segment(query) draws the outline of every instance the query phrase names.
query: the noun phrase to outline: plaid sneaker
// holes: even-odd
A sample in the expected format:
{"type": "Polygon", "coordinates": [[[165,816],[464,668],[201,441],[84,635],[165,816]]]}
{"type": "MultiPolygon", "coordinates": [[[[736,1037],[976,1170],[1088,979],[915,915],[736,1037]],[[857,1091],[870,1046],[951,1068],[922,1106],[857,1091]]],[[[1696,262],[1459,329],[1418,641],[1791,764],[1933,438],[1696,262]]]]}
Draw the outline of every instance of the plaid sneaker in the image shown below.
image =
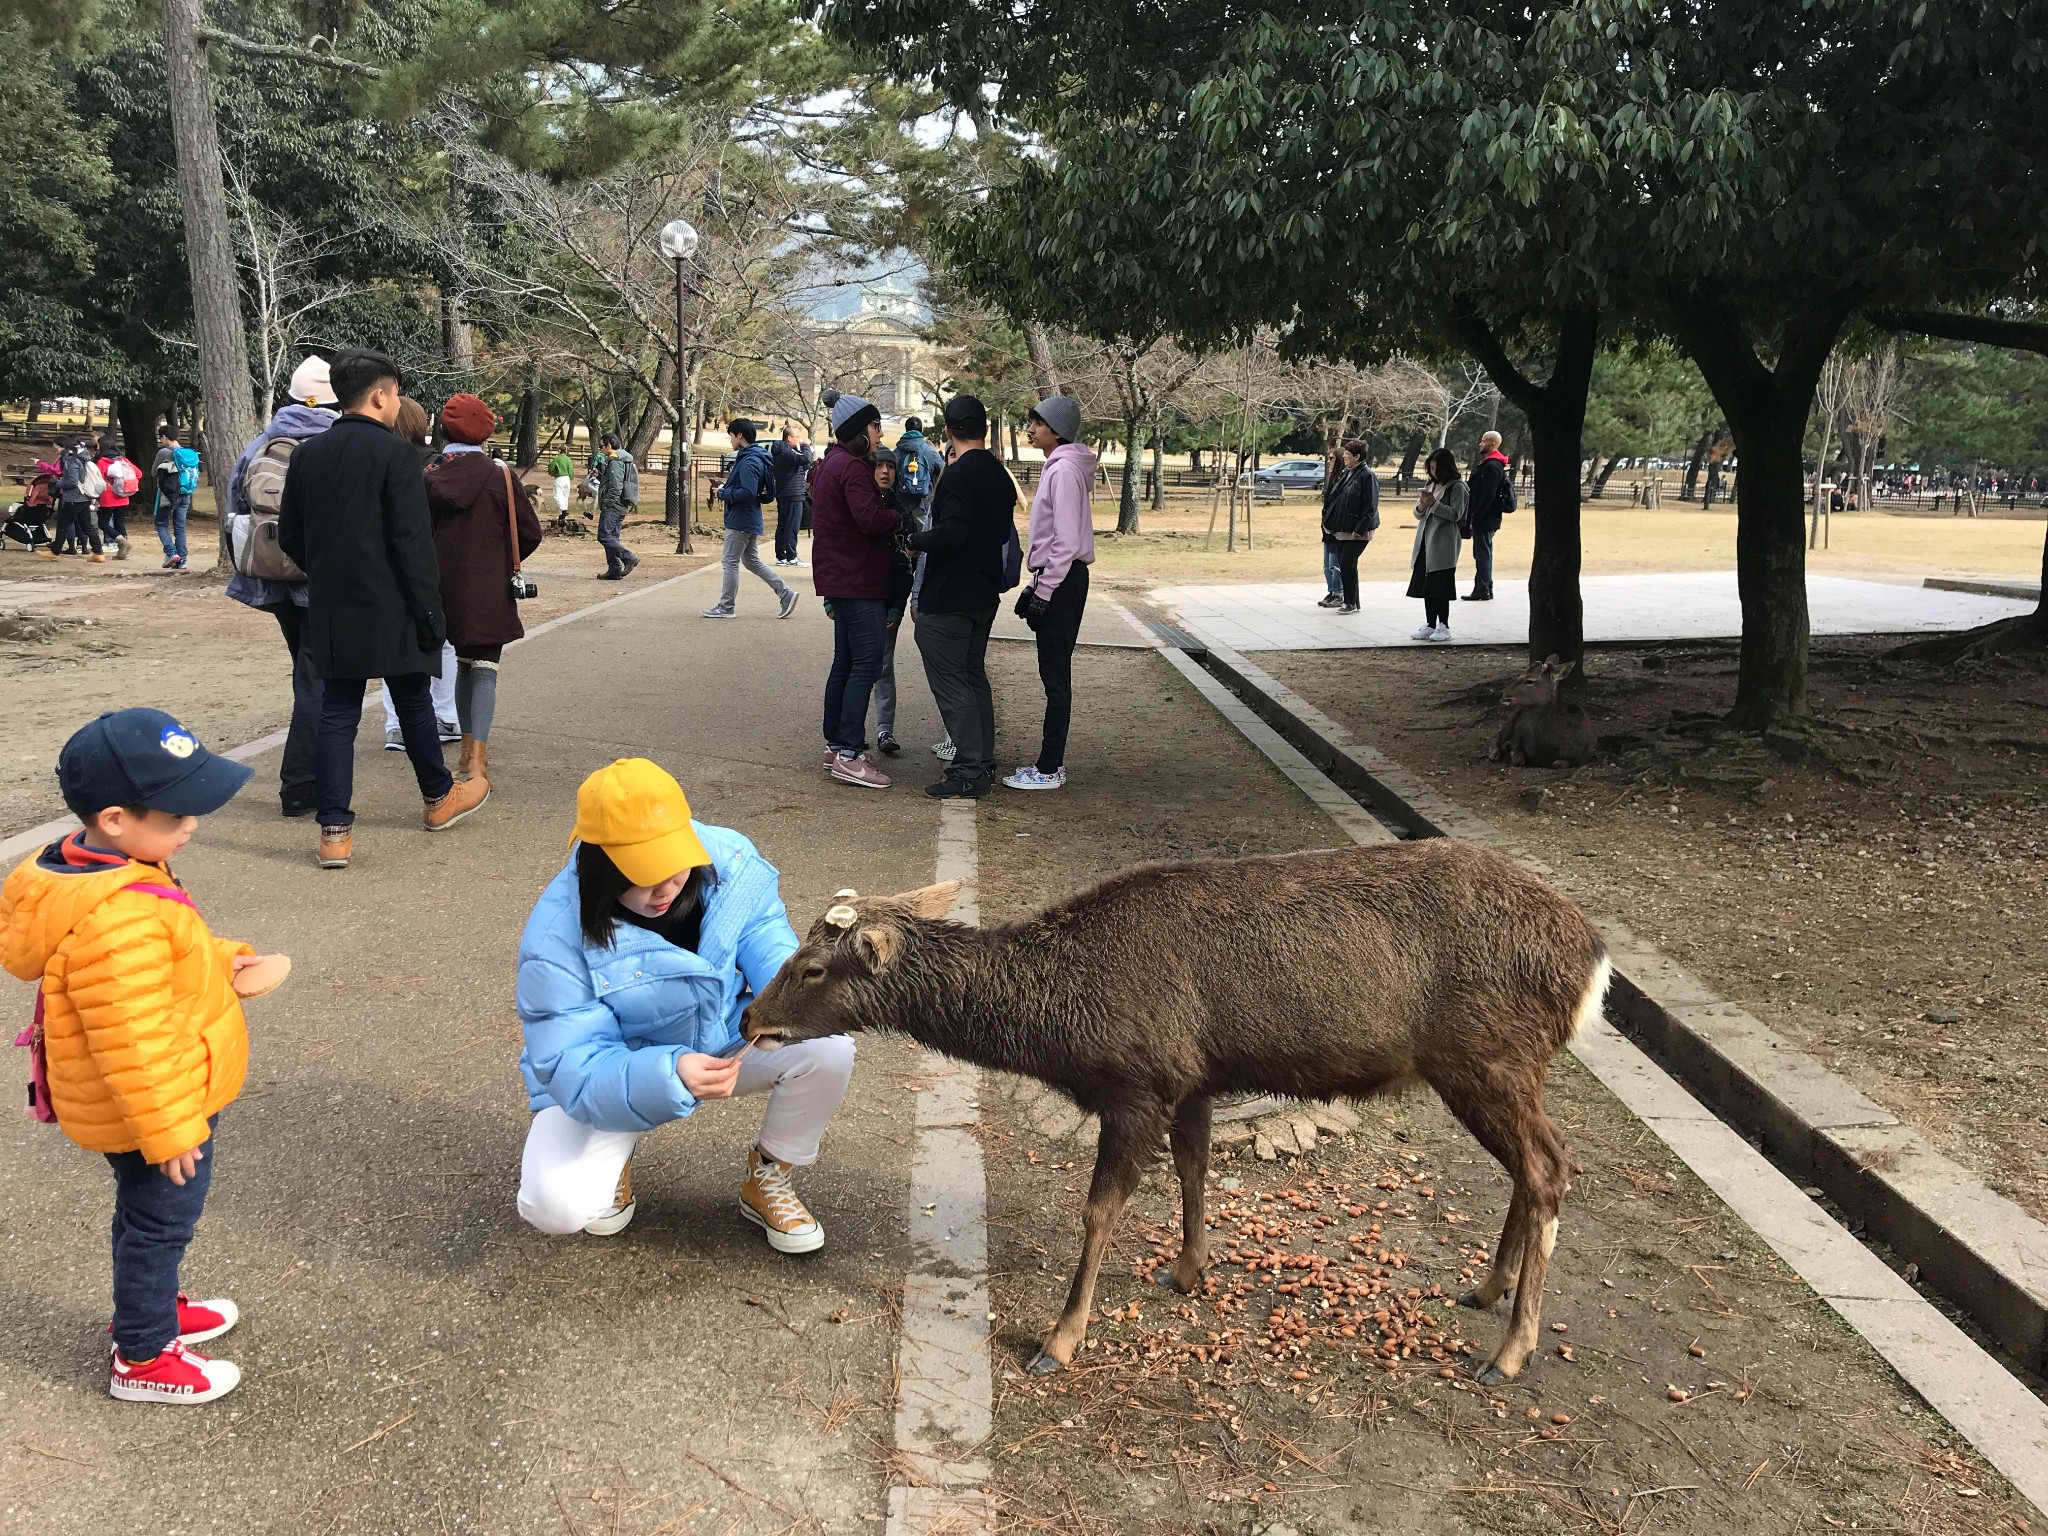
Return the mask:
{"type": "Polygon", "coordinates": [[[762,1228],[771,1247],[784,1254],[810,1253],[822,1247],[826,1238],[822,1227],[807,1209],[790,1184],[791,1165],[766,1156],[758,1147],[750,1149],[747,1175],[740,1192],[740,1206],[744,1215],[762,1228]]]}
{"type": "Polygon", "coordinates": [[[1056,790],[1065,786],[1067,772],[1063,766],[1048,774],[1042,772],[1033,765],[1025,765],[1003,780],[1005,786],[1021,790],[1056,790]]]}

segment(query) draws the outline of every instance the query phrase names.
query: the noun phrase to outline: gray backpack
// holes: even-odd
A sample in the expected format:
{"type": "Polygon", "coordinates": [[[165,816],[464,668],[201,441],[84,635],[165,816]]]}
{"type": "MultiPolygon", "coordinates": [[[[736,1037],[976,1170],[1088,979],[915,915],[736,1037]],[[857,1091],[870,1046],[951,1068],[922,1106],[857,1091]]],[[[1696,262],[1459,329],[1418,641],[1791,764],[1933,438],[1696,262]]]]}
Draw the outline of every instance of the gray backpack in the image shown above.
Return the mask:
{"type": "Polygon", "coordinates": [[[252,578],[280,581],[305,581],[306,573],[283,552],[276,539],[287,466],[300,440],[281,437],[270,440],[249,463],[243,477],[243,496],[250,510],[245,514],[238,512],[229,518],[227,529],[235,571],[252,578]]]}

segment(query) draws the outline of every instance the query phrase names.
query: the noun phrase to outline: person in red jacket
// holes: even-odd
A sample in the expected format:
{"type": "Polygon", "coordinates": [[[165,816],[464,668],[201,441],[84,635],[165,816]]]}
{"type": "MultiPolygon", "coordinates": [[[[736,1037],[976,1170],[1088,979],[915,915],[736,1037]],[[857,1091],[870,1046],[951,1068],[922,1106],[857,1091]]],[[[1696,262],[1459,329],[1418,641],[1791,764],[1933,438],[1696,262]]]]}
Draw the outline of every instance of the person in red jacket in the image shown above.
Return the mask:
{"type": "Polygon", "coordinates": [[[865,729],[872,691],[880,674],[885,647],[891,560],[899,530],[898,512],[884,500],[876,486],[871,459],[882,438],[879,410],[860,396],[841,395],[830,405],[834,441],[811,476],[814,590],[830,603],[835,633],[834,657],[823,699],[824,765],[834,780],[884,790],[892,782],[870,761],[866,749],[865,729]]]}

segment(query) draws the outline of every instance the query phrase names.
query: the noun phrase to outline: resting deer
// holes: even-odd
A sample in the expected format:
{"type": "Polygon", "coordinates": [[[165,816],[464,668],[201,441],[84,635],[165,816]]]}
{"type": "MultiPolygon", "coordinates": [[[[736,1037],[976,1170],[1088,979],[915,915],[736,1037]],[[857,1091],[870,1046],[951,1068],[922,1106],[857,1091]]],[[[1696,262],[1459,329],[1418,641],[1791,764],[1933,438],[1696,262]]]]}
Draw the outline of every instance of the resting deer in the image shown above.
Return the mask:
{"type": "Polygon", "coordinates": [[[1488,1276],[1462,1300],[1484,1310],[1515,1288],[1513,1322],[1497,1353],[1475,1371],[1489,1385],[1519,1374],[1537,1342],[1542,1291],[1569,1169],[1562,1134],[1542,1108],[1548,1061],[1602,1005],[1610,970],[1604,944],[1574,905],[1504,856],[1471,844],[1434,840],[1263,857],[1134,867],[1017,922],[980,929],[945,921],[957,889],[952,883],[877,899],[844,890],[743,1016],[742,1034],[761,1049],[839,1033],[893,1030],[966,1061],[1040,1079],[1101,1118],[1099,1149],[1085,1209],[1083,1250],[1065,1308],[1030,1368],[1043,1373],[1069,1364],[1081,1342],[1110,1232],[1165,1133],[1182,1191],[1183,1246],[1168,1279],[1182,1293],[1195,1291],[1210,1254],[1203,1210],[1212,1094],[1253,1089],[1308,1099],[1371,1095],[1425,1082],[1510,1174],[1514,1192],[1488,1276]]]}
{"type": "Polygon", "coordinates": [[[1591,719],[1581,706],[1560,702],[1559,687],[1577,663],[1563,662],[1554,654],[1534,664],[1504,692],[1502,702],[1511,710],[1498,735],[1490,759],[1509,761],[1513,766],[1574,767],[1593,759],[1595,748],[1591,719]]]}

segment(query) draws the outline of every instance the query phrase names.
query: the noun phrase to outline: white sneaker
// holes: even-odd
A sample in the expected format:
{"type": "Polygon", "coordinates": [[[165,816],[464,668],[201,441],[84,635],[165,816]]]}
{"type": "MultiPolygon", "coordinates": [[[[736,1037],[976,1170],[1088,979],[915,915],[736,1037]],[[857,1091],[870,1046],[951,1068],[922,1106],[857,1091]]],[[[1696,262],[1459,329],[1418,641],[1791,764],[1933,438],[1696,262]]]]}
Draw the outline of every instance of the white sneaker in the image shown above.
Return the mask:
{"type": "Polygon", "coordinates": [[[405,750],[402,734],[399,730],[394,729],[386,731],[384,744],[385,750],[401,752],[405,750]]]}
{"type": "Polygon", "coordinates": [[[139,1367],[128,1364],[115,1349],[110,1356],[109,1395],[123,1401],[193,1404],[214,1400],[235,1389],[242,1375],[235,1364],[194,1354],[174,1339],[156,1358],[139,1367]]]}
{"type": "Polygon", "coordinates": [[[957,748],[950,738],[933,745],[931,749],[933,755],[942,762],[953,762],[957,755],[957,748]]]}
{"type": "Polygon", "coordinates": [[[630,1159],[622,1169],[615,1191],[615,1197],[612,1206],[584,1226],[584,1233],[602,1237],[614,1235],[627,1227],[635,1216],[636,1204],[632,1189],[630,1159]]]}
{"type": "Polygon", "coordinates": [[[1450,642],[1452,637],[1448,624],[1438,624],[1427,637],[1431,642],[1450,642]]]}
{"type": "Polygon", "coordinates": [[[458,722],[450,720],[437,720],[437,729],[439,740],[444,743],[460,742],[462,738],[462,732],[458,722]]]}
{"type": "Polygon", "coordinates": [[[1418,641],[1426,641],[1432,639],[1435,633],[1435,626],[1425,623],[1411,633],[1411,639],[1418,641]]]}
{"type": "Polygon", "coordinates": [[[1055,790],[1063,787],[1066,782],[1066,771],[1063,766],[1049,775],[1042,773],[1033,765],[1025,765],[1002,781],[1010,788],[1022,790],[1055,790]]]}

